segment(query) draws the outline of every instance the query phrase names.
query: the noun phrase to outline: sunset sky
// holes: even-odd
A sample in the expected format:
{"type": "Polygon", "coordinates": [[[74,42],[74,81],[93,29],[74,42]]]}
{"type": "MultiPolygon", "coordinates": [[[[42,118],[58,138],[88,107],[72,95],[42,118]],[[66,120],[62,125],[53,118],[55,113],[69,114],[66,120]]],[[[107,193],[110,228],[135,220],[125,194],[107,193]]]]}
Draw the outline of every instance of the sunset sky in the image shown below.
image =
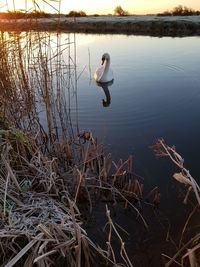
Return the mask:
{"type": "MultiPolygon", "coordinates": [[[[185,6],[190,7],[196,10],[200,10],[200,0],[100,0],[102,1],[96,0],[61,0],[61,12],[65,14],[72,10],[82,10],[89,14],[109,14],[109,13],[113,14],[113,11],[116,6],[121,5],[123,9],[127,11],[132,14],[141,14],[154,13],[161,12],[166,10],[170,10],[177,5],[181,5],[185,6]]],[[[0,5],[1,11],[10,10],[17,9],[15,10],[24,9],[33,9],[33,0],[1,0],[0,5]]],[[[34,0],[40,7],[44,11],[53,13],[55,10],[41,0],[34,0]]],[[[46,0],[52,5],[58,9],[59,5],[52,1],[46,0]]]]}

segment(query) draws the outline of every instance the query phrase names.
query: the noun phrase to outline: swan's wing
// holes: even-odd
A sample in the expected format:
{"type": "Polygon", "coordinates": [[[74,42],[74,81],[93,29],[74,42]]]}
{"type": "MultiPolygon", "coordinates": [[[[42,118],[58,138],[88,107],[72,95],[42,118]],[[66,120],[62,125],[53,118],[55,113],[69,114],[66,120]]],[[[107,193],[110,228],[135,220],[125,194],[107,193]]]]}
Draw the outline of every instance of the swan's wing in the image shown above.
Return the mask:
{"type": "Polygon", "coordinates": [[[107,77],[108,81],[112,81],[114,78],[113,72],[112,69],[109,69],[109,71],[107,77]]]}
{"type": "Polygon", "coordinates": [[[101,67],[97,68],[94,74],[94,77],[95,81],[98,81],[96,82],[100,81],[101,78],[104,72],[104,66],[99,66],[101,67]]]}
{"type": "Polygon", "coordinates": [[[109,76],[110,80],[113,80],[114,78],[113,72],[111,68],[110,70],[109,72],[109,76]]]}

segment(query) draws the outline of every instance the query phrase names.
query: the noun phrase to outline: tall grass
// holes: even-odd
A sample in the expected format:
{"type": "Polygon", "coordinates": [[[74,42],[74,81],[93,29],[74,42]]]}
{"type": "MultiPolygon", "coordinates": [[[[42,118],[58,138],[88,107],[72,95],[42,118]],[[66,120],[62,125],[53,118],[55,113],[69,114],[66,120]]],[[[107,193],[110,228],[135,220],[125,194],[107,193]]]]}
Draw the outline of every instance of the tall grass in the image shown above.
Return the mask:
{"type": "MultiPolygon", "coordinates": [[[[127,209],[129,205],[139,217],[144,226],[148,227],[138,207],[142,197],[142,184],[133,174],[131,169],[132,161],[131,156],[126,162],[113,163],[109,155],[105,156],[103,146],[97,143],[90,132],[79,132],[78,124],[77,105],[76,43],[74,34],[64,34],[64,40],[60,33],[36,32],[1,32],[0,41],[0,102],[0,152],[1,156],[0,183],[0,207],[3,212],[3,216],[0,220],[2,226],[0,230],[1,250],[0,262],[5,266],[21,265],[32,266],[36,263],[41,266],[65,262],[69,266],[94,266],[94,257],[98,260],[98,264],[118,265],[113,253],[110,255],[111,243],[107,252],[99,248],[88,238],[81,224],[81,214],[78,207],[82,201],[84,205],[88,205],[91,213],[93,200],[103,195],[115,202],[122,201],[127,209]]],[[[122,242],[122,261],[132,266],[122,242]]],[[[108,216],[110,227],[117,233],[110,216],[108,216]]]]}
{"type": "MultiPolygon", "coordinates": [[[[0,91],[2,101],[1,112],[13,126],[20,127],[38,134],[38,129],[44,133],[44,130],[47,134],[49,143],[53,144],[54,138],[58,139],[62,137],[73,138],[73,134],[74,130],[69,119],[71,110],[71,96],[74,95],[74,99],[76,100],[75,62],[72,59],[70,44],[73,40],[73,36],[66,35],[67,38],[61,43],[61,34],[55,34],[51,35],[48,33],[27,32],[29,33],[1,33],[1,46],[0,50],[1,58],[1,93],[0,91]],[[66,59],[70,61],[66,63],[66,59]]],[[[76,113],[76,101],[73,105],[74,113],[76,113]]]]}

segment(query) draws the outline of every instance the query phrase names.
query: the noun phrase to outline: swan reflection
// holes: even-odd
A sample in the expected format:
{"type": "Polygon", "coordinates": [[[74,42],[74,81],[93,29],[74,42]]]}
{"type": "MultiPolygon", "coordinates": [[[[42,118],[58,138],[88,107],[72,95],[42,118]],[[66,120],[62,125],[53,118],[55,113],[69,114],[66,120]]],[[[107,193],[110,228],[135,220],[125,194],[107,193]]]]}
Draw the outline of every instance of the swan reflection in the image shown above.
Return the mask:
{"type": "Polygon", "coordinates": [[[110,92],[108,88],[110,86],[113,84],[114,80],[111,81],[106,83],[102,83],[96,82],[97,85],[102,88],[105,94],[106,99],[104,99],[106,100],[102,99],[102,103],[103,107],[108,107],[110,105],[111,101],[111,97],[110,92]]]}

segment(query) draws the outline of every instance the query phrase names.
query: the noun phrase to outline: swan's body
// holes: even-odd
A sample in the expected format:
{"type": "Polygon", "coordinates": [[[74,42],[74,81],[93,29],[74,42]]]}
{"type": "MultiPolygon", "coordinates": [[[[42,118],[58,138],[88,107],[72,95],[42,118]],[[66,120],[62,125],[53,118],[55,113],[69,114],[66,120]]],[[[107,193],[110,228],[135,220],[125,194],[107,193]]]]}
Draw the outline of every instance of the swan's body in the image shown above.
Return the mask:
{"type": "Polygon", "coordinates": [[[94,78],[96,82],[102,83],[106,83],[110,82],[114,79],[112,70],[110,68],[110,57],[108,53],[104,53],[102,57],[102,66],[101,66],[98,68],[96,70],[94,74],[94,78]]]}

